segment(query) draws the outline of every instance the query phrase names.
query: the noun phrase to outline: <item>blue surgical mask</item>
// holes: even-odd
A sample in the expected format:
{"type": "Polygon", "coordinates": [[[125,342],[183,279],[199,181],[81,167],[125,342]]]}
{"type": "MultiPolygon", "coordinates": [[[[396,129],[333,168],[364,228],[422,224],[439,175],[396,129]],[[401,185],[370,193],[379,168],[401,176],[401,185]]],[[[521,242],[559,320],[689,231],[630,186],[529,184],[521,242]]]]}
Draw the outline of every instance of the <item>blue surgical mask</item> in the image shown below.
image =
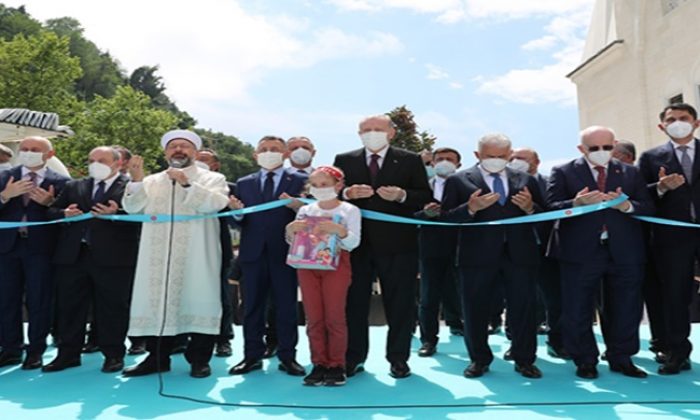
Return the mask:
{"type": "Polygon", "coordinates": [[[435,172],[435,168],[431,165],[427,165],[426,167],[425,165],[427,177],[429,178],[429,179],[434,177],[436,173],[435,172]]]}

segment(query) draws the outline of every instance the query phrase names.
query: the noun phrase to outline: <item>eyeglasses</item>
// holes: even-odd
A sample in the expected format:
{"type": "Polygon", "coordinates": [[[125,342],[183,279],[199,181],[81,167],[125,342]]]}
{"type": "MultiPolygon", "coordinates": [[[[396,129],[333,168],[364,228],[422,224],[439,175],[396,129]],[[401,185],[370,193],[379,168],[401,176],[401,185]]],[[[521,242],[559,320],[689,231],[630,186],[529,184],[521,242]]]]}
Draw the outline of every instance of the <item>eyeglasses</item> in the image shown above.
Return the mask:
{"type": "Polygon", "coordinates": [[[593,152],[601,150],[601,149],[607,151],[612,151],[614,147],[613,145],[605,145],[601,146],[588,146],[588,151],[593,152]]]}

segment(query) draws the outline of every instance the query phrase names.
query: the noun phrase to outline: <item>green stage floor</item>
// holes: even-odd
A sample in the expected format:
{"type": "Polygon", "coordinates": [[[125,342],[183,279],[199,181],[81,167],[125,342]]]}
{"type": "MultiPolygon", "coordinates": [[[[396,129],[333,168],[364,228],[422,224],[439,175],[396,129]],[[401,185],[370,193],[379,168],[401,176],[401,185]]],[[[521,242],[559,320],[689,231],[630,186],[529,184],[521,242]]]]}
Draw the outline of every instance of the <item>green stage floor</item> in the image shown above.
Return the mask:
{"type": "MultiPolygon", "coordinates": [[[[406,379],[396,381],[388,375],[388,365],[383,359],[385,327],[371,327],[371,352],[366,371],[349,380],[347,386],[335,388],[301,386],[301,378],[288,376],[277,370],[277,360],[265,362],[263,370],[241,377],[228,376],[227,369],[242,358],[241,329],[237,328],[233,357],[226,359],[215,358],[212,362],[213,375],[205,380],[188,377],[188,366],[181,355],[174,356],[172,371],[163,375],[165,393],[247,406],[216,406],[158,396],[158,376],[124,379],[120,375],[99,373],[103,357],[98,353],[83,356],[83,366],[49,374],[12,367],[0,370],[0,419],[114,419],[137,418],[182,419],[226,418],[247,419],[366,419],[508,418],[514,420],[537,418],[634,419],[700,418],[700,352],[693,353],[693,370],[676,376],[662,377],[656,374],[657,365],[647,349],[647,326],[642,326],[642,349],[634,362],[651,374],[644,380],[633,379],[609,372],[606,363],[599,364],[600,378],[594,381],[583,381],[575,377],[572,364],[548,357],[541,336],[537,363],[545,376],[539,380],[527,380],[514,373],[512,363],[501,360],[509,344],[502,334],[491,337],[491,344],[497,358],[491,366],[491,372],[477,381],[462,377],[467,361],[463,340],[443,332],[436,357],[420,358],[413,354],[409,362],[414,375],[406,379]]],[[[308,365],[309,358],[305,331],[301,328],[298,361],[308,365]]],[[[46,364],[52,359],[57,350],[52,349],[43,357],[46,364]]],[[[697,348],[700,343],[700,332],[696,330],[692,336],[697,348]]],[[[127,364],[139,361],[141,357],[127,357],[127,364]]],[[[420,345],[414,338],[414,351],[420,345]]]]}

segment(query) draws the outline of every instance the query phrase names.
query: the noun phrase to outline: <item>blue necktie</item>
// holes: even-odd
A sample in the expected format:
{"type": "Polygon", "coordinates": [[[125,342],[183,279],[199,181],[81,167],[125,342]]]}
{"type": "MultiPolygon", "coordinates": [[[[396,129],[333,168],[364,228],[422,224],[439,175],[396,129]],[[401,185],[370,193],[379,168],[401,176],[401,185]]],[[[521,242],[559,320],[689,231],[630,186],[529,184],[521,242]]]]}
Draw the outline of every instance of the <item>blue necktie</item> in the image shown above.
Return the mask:
{"type": "Polygon", "coordinates": [[[92,204],[102,203],[105,197],[105,187],[106,185],[104,181],[101,181],[98,183],[98,187],[93,197],[92,204]]]}
{"type": "Polygon", "coordinates": [[[499,174],[490,174],[493,178],[493,192],[499,194],[498,203],[503,207],[506,203],[507,199],[503,182],[499,174]]]}
{"type": "Polygon", "coordinates": [[[274,180],[275,172],[267,172],[266,179],[264,183],[263,190],[263,201],[266,202],[273,201],[274,189],[274,180]]]}

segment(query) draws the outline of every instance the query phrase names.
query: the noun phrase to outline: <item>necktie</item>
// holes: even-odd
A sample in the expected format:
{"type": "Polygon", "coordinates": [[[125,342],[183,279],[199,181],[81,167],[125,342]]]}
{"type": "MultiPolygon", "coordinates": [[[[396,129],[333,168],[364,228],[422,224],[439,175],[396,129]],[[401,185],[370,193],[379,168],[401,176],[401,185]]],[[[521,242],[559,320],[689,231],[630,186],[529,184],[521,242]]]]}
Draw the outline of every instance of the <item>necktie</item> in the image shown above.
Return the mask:
{"type": "Polygon", "coordinates": [[[374,184],[376,180],[379,170],[379,165],[378,161],[380,157],[378,154],[373,154],[369,157],[371,158],[369,165],[369,170],[371,178],[372,183],[374,184]]]}
{"type": "Polygon", "coordinates": [[[98,187],[93,197],[92,203],[94,204],[101,203],[104,201],[105,195],[105,182],[101,180],[98,184],[98,187]]]}
{"type": "MultiPolygon", "coordinates": [[[[28,175],[29,179],[32,183],[35,188],[37,186],[36,182],[37,178],[37,174],[34,172],[29,172],[28,175]]],[[[31,201],[29,193],[25,193],[22,197],[23,205],[26,207],[30,202],[31,201]]]]}
{"type": "Polygon", "coordinates": [[[272,201],[274,192],[274,180],[275,172],[267,172],[266,178],[263,189],[263,200],[266,202],[272,201]]]}
{"type": "MultiPolygon", "coordinates": [[[[605,192],[606,180],[606,176],[605,167],[601,166],[595,166],[594,168],[598,173],[597,180],[598,190],[601,192],[605,192]]],[[[604,224],[602,227],[600,239],[603,241],[608,239],[607,226],[604,224]]]]}
{"type": "Polygon", "coordinates": [[[678,148],[681,152],[681,159],[680,161],[684,175],[688,184],[690,184],[692,179],[692,168],[693,164],[690,157],[688,153],[688,146],[682,145],[684,146],[678,146],[678,148]]]}
{"type": "MultiPolygon", "coordinates": [[[[687,145],[678,146],[678,148],[681,152],[681,157],[680,161],[683,172],[687,183],[690,185],[692,178],[692,168],[693,164],[690,157],[688,153],[688,146],[687,145]]],[[[694,204],[691,200],[690,207],[690,212],[691,218],[694,222],[696,220],[696,216],[694,204]]]]}
{"type": "Polygon", "coordinates": [[[496,173],[489,174],[493,177],[493,192],[499,194],[499,198],[498,201],[501,206],[505,205],[507,201],[504,185],[502,180],[500,174],[496,173]]]}

